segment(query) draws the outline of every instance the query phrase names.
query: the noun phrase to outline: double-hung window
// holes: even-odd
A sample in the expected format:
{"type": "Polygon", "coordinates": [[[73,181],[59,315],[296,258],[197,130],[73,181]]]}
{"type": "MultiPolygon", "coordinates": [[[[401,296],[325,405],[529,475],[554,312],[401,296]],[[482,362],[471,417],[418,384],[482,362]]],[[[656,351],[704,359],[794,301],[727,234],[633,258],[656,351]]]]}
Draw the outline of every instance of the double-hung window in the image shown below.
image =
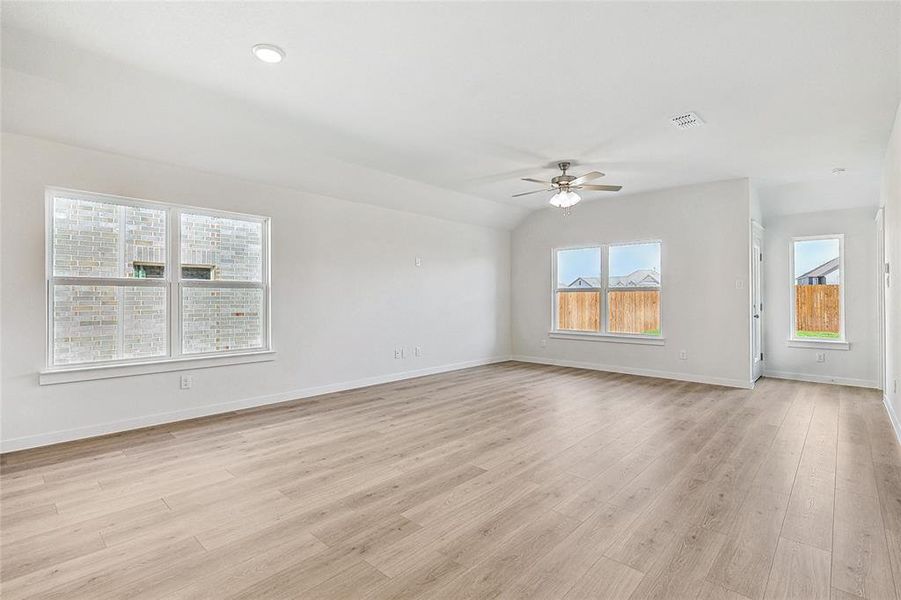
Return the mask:
{"type": "Polygon", "coordinates": [[[791,249],[791,340],[818,342],[843,342],[844,337],[843,279],[844,275],[843,256],[844,237],[840,234],[832,235],[793,238],[791,249]]]}
{"type": "Polygon", "coordinates": [[[269,218],[57,189],[48,189],[47,276],[48,320],[48,370],[158,362],[269,350],[269,218]]]}
{"type": "Polygon", "coordinates": [[[568,332],[653,337],[661,336],[660,314],[661,276],[661,242],[653,241],[619,244],[600,244],[584,247],[555,249],[554,255],[553,332],[568,332]]]}

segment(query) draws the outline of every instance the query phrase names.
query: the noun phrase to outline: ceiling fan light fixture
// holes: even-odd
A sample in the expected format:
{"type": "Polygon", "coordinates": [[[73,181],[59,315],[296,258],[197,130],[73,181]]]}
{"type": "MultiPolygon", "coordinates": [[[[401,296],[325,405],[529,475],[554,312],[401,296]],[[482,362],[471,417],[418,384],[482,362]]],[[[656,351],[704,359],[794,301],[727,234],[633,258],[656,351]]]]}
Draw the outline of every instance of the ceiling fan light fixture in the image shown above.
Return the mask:
{"type": "Polygon", "coordinates": [[[551,197],[548,203],[557,208],[561,208],[565,209],[570,208],[580,202],[581,198],[579,195],[572,191],[566,190],[561,190],[551,197]]]}

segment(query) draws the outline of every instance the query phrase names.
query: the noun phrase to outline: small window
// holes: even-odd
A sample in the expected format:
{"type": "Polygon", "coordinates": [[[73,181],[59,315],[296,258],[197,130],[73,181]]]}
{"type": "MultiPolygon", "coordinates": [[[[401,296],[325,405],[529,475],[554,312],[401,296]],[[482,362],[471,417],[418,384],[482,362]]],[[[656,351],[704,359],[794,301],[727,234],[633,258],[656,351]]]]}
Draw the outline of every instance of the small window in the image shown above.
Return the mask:
{"type": "Polygon", "coordinates": [[[563,330],[594,332],[600,332],[601,247],[585,248],[558,250],[556,254],[556,329],[563,330]]]}
{"type": "Polygon", "coordinates": [[[612,333],[621,333],[660,336],[661,244],[658,242],[608,246],[608,283],[607,287],[608,323],[608,331],[612,333]]]}
{"type": "Polygon", "coordinates": [[[214,267],[210,266],[182,265],[181,268],[181,275],[182,279],[205,280],[210,280],[214,279],[213,275],[214,267]]]}
{"type": "Polygon", "coordinates": [[[135,278],[153,278],[155,279],[164,278],[165,274],[165,269],[164,265],[160,264],[134,262],[132,271],[135,278]]]}
{"type": "Polygon", "coordinates": [[[844,340],[844,333],[842,295],[843,275],[843,235],[794,238],[792,245],[792,339],[844,340]]]}
{"type": "MultiPolygon", "coordinates": [[[[181,265],[181,275],[182,279],[208,280],[214,279],[213,275],[214,267],[207,265],[203,266],[195,265],[181,265]]],[[[135,262],[133,265],[133,276],[137,278],[164,278],[164,265],[158,264],[135,262]]]]}

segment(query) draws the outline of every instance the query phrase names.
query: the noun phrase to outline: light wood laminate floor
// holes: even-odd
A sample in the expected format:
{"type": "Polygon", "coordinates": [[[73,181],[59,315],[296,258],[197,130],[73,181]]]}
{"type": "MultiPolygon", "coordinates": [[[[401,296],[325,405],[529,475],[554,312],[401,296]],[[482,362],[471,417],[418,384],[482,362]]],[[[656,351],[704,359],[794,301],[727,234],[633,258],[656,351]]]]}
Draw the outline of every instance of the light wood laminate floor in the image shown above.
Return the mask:
{"type": "Polygon", "coordinates": [[[765,379],[752,391],[555,367],[503,363],[49,448],[4,455],[1,478],[3,598],[248,598],[385,598],[700,599],[818,598],[883,600],[896,597],[901,581],[901,455],[877,391],[765,379]]]}

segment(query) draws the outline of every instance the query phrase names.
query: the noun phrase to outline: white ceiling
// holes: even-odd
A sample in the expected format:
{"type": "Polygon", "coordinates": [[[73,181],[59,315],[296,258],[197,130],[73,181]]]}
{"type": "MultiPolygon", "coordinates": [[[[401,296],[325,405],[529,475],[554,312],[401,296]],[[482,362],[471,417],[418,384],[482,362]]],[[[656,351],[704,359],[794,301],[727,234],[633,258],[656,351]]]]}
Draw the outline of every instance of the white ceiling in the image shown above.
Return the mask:
{"type": "Polygon", "coordinates": [[[899,30],[901,2],[612,3],[102,3],[6,2],[2,2],[4,129],[445,217],[507,227],[547,201],[543,193],[512,200],[511,194],[532,189],[518,177],[554,175],[546,166],[561,158],[577,160],[576,174],[594,167],[607,173],[604,183],[622,184],[626,193],[735,177],[751,177],[764,199],[810,184],[812,190],[839,187],[848,204],[870,203],[899,98],[899,30]],[[256,62],[248,50],[257,42],[277,43],[287,51],[287,59],[277,67],[256,62]],[[692,109],[708,122],[704,128],[681,131],[670,126],[669,117],[692,109]],[[848,177],[827,179],[834,165],[848,168],[848,177]]]}

